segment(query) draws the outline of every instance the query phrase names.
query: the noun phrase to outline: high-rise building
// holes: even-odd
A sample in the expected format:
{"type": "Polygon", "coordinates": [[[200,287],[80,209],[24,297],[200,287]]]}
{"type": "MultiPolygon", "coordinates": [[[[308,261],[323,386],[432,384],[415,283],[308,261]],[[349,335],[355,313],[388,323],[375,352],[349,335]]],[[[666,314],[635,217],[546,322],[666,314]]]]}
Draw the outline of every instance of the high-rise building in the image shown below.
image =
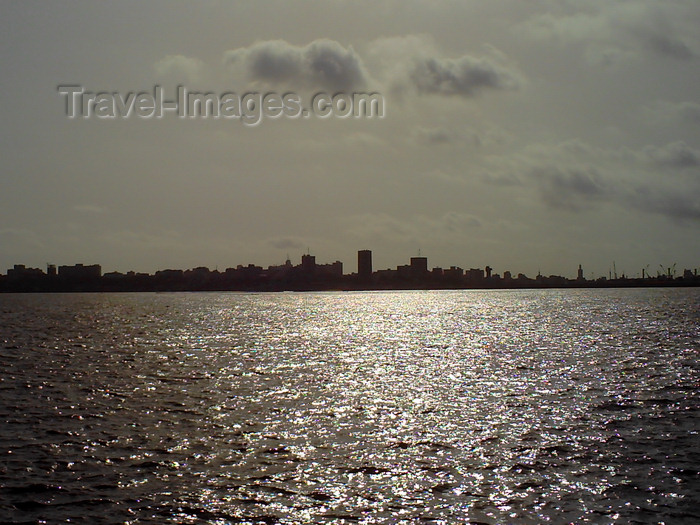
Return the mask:
{"type": "Polygon", "coordinates": [[[428,273],[428,266],[427,257],[417,256],[419,257],[410,257],[410,272],[413,277],[422,277],[428,273]]]}
{"type": "Polygon", "coordinates": [[[316,265],[315,256],[308,254],[303,254],[302,259],[301,266],[304,273],[308,275],[313,275],[316,269],[316,265]]]}
{"type": "Polygon", "coordinates": [[[58,277],[69,280],[93,280],[98,279],[102,276],[101,266],[97,264],[91,265],[84,265],[80,263],[70,266],[58,266],[58,277]]]}
{"type": "Polygon", "coordinates": [[[362,280],[370,280],[372,276],[372,254],[371,250],[359,250],[358,253],[358,277],[362,280]]]}

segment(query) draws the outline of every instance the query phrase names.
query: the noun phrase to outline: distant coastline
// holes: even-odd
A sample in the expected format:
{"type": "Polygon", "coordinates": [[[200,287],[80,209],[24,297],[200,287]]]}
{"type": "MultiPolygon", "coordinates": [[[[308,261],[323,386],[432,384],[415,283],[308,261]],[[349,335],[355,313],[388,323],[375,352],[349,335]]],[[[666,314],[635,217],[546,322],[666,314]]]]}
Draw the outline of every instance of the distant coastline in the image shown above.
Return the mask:
{"type": "Polygon", "coordinates": [[[465,269],[458,267],[428,269],[427,257],[411,257],[408,265],[399,266],[395,269],[372,270],[372,251],[361,249],[358,253],[358,272],[343,274],[343,263],[339,261],[329,264],[316,264],[315,256],[308,254],[302,256],[301,264],[293,265],[289,259],[282,265],[265,268],[251,264],[219,271],[201,267],[185,270],[161,270],[153,274],[130,272],[125,273],[115,272],[103,273],[100,264],[63,266],[47,265],[46,271],[17,264],[0,277],[0,292],[19,293],[46,292],[156,292],[179,291],[236,291],[259,292],[290,291],[330,291],[452,289],[506,289],[660,287],[700,287],[699,271],[686,269],[677,278],[674,267],[650,277],[643,269],[641,278],[615,275],[586,280],[580,265],[575,279],[555,275],[530,277],[521,273],[514,275],[507,271],[502,274],[494,273],[490,267],[465,269]]]}

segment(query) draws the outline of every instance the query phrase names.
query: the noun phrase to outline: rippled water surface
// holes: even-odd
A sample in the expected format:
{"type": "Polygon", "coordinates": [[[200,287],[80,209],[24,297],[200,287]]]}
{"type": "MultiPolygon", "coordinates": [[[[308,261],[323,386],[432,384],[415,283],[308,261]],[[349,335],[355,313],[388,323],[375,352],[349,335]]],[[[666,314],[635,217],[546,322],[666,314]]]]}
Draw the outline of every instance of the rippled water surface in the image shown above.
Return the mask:
{"type": "Polygon", "coordinates": [[[441,523],[700,523],[700,426],[699,413],[700,289],[237,294],[232,293],[0,295],[0,521],[15,523],[441,523]]]}

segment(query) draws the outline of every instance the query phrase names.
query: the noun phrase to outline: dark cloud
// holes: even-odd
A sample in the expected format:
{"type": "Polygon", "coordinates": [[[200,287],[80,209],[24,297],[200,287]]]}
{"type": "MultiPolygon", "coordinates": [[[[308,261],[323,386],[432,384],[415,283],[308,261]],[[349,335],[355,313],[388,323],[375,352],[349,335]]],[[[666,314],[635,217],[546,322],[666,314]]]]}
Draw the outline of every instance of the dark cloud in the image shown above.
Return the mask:
{"type": "Polygon", "coordinates": [[[483,144],[483,140],[477,132],[469,129],[456,129],[444,127],[428,127],[418,126],[413,132],[413,137],[418,143],[431,145],[448,144],[457,144],[462,147],[480,148],[483,144]]]}
{"type": "Polygon", "coordinates": [[[485,90],[517,89],[521,81],[518,75],[501,64],[505,57],[494,49],[489,49],[493,57],[477,58],[466,55],[455,59],[440,57],[432,46],[418,37],[378,40],[369,46],[370,60],[375,59],[372,77],[363,59],[352,47],[345,47],[333,40],[316,40],[305,46],[296,46],[282,40],[266,41],[228,51],[224,55],[224,63],[235,68],[241,68],[251,79],[272,83],[285,83],[289,85],[340,90],[346,90],[367,85],[370,78],[380,78],[386,74],[386,68],[392,69],[389,75],[394,88],[400,91],[407,87],[420,93],[450,96],[472,97],[485,90]]]}
{"type": "Polygon", "coordinates": [[[672,17],[673,8],[666,10],[650,10],[630,29],[641,41],[646,48],[660,56],[668,57],[680,60],[688,60],[693,58],[697,55],[688,43],[694,41],[693,32],[683,31],[683,22],[678,12],[672,17]]]}
{"type": "Polygon", "coordinates": [[[482,223],[480,219],[472,215],[455,212],[446,212],[441,219],[441,227],[445,228],[448,231],[459,231],[465,228],[476,227],[481,227],[482,223]]]}
{"type": "Polygon", "coordinates": [[[659,34],[653,34],[647,36],[645,40],[649,48],[655,52],[661,55],[684,60],[690,59],[695,56],[693,52],[686,43],[669,35],[659,34]]]}
{"type": "Polygon", "coordinates": [[[272,239],[267,242],[272,246],[277,249],[283,250],[290,249],[294,249],[296,250],[304,248],[304,244],[300,241],[296,239],[290,238],[279,238],[275,239],[272,239]]]}
{"type": "Polygon", "coordinates": [[[695,167],[700,165],[700,151],[693,149],[682,141],[677,141],[661,147],[647,146],[644,151],[648,158],[653,162],[661,166],[681,168],[695,167]]]}
{"type": "Polygon", "coordinates": [[[409,77],[419,92],[444,95],[473,96],[486,89],[515,89],[519,83],[515,75],[499,65],[486,59],[479,59],[467,56],[456,59],[442,58],[423,58],[415,60],[413,69],[409,77]]]}
{"type": "Polygon", "coordinates": [[[367,81],[367,74],[361,59],[351,47],[346,48],[336,41],[330,40],[316,40],[305,46],[296,46],[282,40],[276,40],[256,43],[251,46],[227,51],[224,56],[226,65],[242,67],[252,79],[270,82],[283,82],[294,85],[337,90],[350,89],[364,85],[367,81]]]}
{"type": "Polygon", "coordinates": [[[576,211],[590,207],[593,202],[607,198],[608,190],[598,171],[590,167],[584,169],[578,168],[562,168],[555,166],[542,166],[532,170],[530,176],[535,182],[545,203],[554,208],[576,211]]]}
{"type": "Polygon", "coordinates": [[[659,214],[663,215],[672,219],[681,220],[689,220],[696,221],[700,220],[700,195],[695,195],[677,192],[674,193],[655,191],[647,187],[639,187],[625,197],[626,203],[643,212],[659,214]]]}
{"type": "Polygon", "coordinates": [[[168,55],[154,64],[154,68],[157,78],[161,81],[176,83],[186,82],[191,85],[202,81],[206,76],[206,67],[205,63],[196,58],[179,55],[168,55]]]}
{"type": "Polygon", "coordinates": [[[700,104],[691,102],[685,102],[678,105],[678,111],[681,118],[683,120],[694,123],[700,123],[700,104]]]}
{"type": "MultiPolygon", "coordinates": [[[[700,196],[697,192],[681,187],[666,187],[658,188],[642,180],[629,179],[625,182],[613,179],[610,175],[604,176],[594,167],[575,168],[550,165],[533,169],[529,174],[545,203],[552,208],[573,211],[582,211],[590,208],[597,203],[610,202],[626,208],[632,208],[647,214],[658,214],[674,220],[700,220],[700,196]]],[[[669,145],[668,150],[673,151],[679,143],[669,145]]]]}
{"type": "Polygon", "coordinates": [[[444,144],[453,142],[455,139],[454,134],[443,128],[420,128],[416,131],[416,135],[419,141],[431,144],[444,144]]]}

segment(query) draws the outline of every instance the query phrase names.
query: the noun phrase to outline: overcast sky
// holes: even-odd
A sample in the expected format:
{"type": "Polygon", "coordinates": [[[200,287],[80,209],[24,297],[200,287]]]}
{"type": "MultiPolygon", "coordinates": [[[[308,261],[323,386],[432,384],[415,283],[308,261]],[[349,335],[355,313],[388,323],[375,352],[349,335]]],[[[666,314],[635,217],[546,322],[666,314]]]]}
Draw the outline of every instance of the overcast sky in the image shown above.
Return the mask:
{"type": "Polygon", "coordinates": [[[346,273],[356,271],[356,250],[373,249],[375,269],[395,267],[421,251],[431,266],[493,267],[495,271],[573,275],[582,263],[587,277],[606,275],[614,260],[618,271],[633,275],[677,264],[677,269],[700,267],[700,7],[698,0],[476,1],[316,1],[274,2],[3,2],[0,6],[1,125],[0,158],[0,272],[17,263],[44,268],[46,264],[100,263],[105,271],[144,271],[201,266],[224,268],[252,262],[264,266],[283,263],[288,254],[296,264],[308,248],[320,263],[343,260],[346,273]],[[281,118],[250,126],[236,119],[125,118],[69,118],[58,85],[79,85],[88,91],[126,94],[161,87],[170,95],[178,84],[191,90],[244,93],[379,92],[385,99],[384,119],[281,118]]]}

